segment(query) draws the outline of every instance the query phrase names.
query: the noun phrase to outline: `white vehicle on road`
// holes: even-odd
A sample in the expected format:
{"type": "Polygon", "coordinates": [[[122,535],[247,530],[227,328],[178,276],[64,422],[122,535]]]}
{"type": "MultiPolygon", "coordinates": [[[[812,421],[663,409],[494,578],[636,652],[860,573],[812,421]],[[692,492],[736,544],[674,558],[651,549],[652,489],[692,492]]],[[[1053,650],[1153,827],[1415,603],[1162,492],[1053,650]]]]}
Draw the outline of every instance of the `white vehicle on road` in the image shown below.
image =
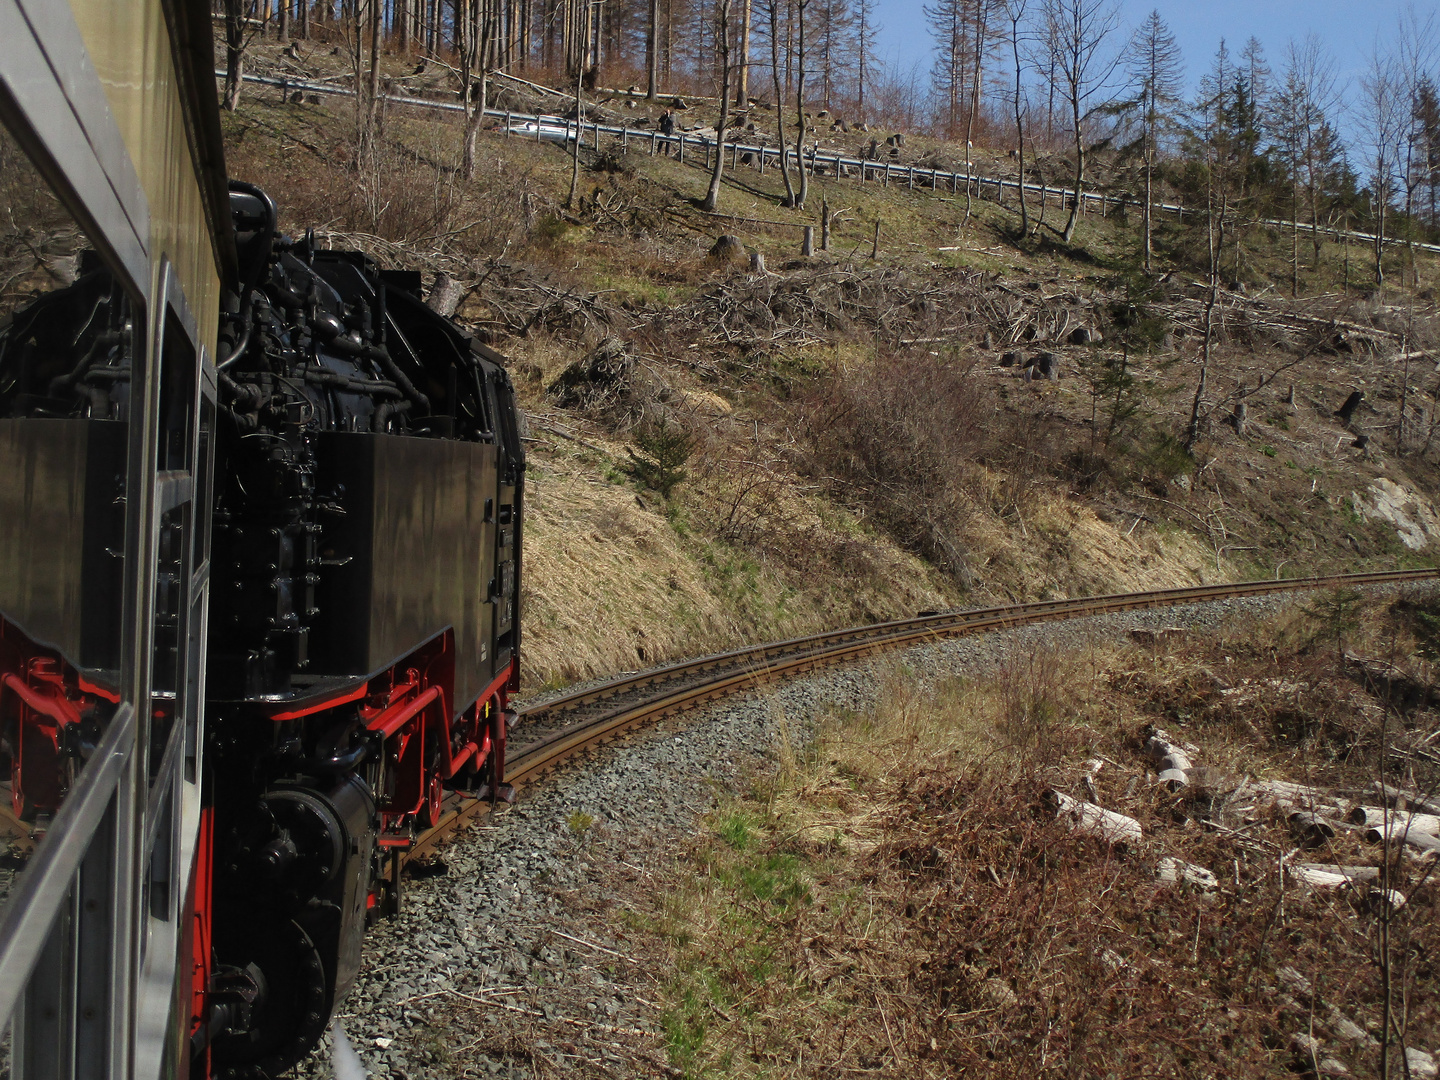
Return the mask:
{"type": "Polygon", "coordinates": [[[547,141],[563,142],[574,141],[574,124],[569,125],[560,117],[540,117],[539,119],[526,121],[512,120],[508,127],[508,132],[514,135],[547,141]]]}

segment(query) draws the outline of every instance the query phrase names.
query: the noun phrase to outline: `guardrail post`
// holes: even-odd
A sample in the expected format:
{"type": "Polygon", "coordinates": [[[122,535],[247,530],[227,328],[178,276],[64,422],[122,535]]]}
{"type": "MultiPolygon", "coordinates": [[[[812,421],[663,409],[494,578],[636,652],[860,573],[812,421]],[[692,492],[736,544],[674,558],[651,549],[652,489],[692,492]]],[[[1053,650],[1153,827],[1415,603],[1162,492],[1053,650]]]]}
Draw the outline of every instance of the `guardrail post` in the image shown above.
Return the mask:
{"type": "Polygon", "coordinates": [[[914,190],[914,170],[913,166],[907,167],[908,181],[907,190],[914,190]]]}
{"type": "Polygon", "coordinates": [[[535,141],[538,143],[542,141],[541,136],[541,115],[537,113],[535,116],[535,132],[536,130],[535,141]]]}
{"type": "Polygon", "coordinates": [[[598,153],[600,147],[601,126],[597,121],[594,126],[594,148],[598,153]]]}
{"type": "Polygon", "coordinates": [[[628,120],[622,123],[622,153],[628,153],[628,120]]]}
{"type": "Polygon", "coordinates": [[[763,177],[765,170],[767,152],[764,147],[761,147],[759,151],[759,174],[763,177]]]}
{"type": "Polygon", "coordinates": [[[885,164],[882,182],[882,187],[888,189],[891,167],[891,163],[887,161],[885,164]]]}
{"type": "Polygon", "coordinates": [[[650,133],[651,137],[649,143],[649,152],[652,157],[656,153],[658,133],[654,131],[650,133]]]}
{"type": "Polygon", "coordinates": [[[678,137],[678,160],[680,164],[684,164],[684,160],[686,140],[685,136],[683,134],[678,137]]]}
{"type": "Polygon", "coordinates": [[[512,118],[510,110],[507,110],[505,114],[505,124],[504,133],[508,136],[511,134],[512,118]]]}

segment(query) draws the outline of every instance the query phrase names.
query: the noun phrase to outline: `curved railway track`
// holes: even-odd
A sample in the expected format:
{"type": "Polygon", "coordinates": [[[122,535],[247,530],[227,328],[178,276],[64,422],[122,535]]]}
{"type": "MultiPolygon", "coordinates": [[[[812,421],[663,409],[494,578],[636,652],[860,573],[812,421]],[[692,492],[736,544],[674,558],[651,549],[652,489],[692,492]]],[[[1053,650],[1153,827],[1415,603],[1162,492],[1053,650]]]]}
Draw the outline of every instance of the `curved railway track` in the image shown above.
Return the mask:
{"type": "MultiPolygon", "coordinates": [[[[533,780],[585,749],[608,742],[636,726],[775,681],[920,642],[999,630],[1027,624],[1129,610],[1161,607],[1306,589],[1422,581],[1440,576],[1440,567],[1412,570],[1332,575],[1274,581],[1256,581],[1008,605],[957,611],[856,627],[711,655],[625,676],[523,709],[512,734],[505,781],[516,786],[533,780]]],[[[489,809],[489,803],[450,799],[438,826],[419,835],[406,860],[428,852],[464,822],[489,809]]]]}

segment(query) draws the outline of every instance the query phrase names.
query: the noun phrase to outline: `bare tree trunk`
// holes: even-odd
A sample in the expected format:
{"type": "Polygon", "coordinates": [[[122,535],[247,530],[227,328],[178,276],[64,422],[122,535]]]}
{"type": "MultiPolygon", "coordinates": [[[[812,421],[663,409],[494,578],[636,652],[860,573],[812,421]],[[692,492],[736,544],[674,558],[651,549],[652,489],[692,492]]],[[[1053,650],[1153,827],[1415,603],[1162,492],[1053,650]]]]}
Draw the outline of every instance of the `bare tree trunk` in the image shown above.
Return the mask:
{"type": "Polygon", "coordinates": [[[1209,280],[1203,319],[1202,365],[1197,381],[1197,386],[1186,435],[1185,446],[1187,452],[1192,450],[1199,436],[1201,411],[1206,390],[1213,343],[1213,313],[1218,300],[1219,266],[1224,240],[1224,204],[1222,200],[1219,227],[1220,234],[1217,240],[1213,200],[1207,224],[1207,236],[1209,255],[1209,280]]]}
{"type": "Polygon", "coordinates": [[[739,33],[739,53],[737,87],[735,98],[735,104],[743,109],[748,106],[749,94],[749,75],[751,48],[752,0],[742,0],[742,16],[743,20],[739,33]]]}
{"type": "Polygon", "coordinates": [[[983,2],[978,5],[975,27],[975,44],[973,60],[971,97],[967,120],[965,156],[966,180],[966,195],[964,216],[962,222],[962,228],[968,223],[972,210],[972,197],[970,176],[972,161],[972,142],[977,111],[981,77],[984,37],[989,7],[988,3],[983,2]]]}
{"type": "Polygon", "coordinates": [[[574,209],[578,188],[579,156],[580,144],[582,140],[581,125],[583,115],[581,105],[581,98],[584,69],[584,64],[576,64],[575,81],[575,102],[576,126],[575,137],[572,149],[572,173],[569,191],[564,204],[566,209],[574,209]]]}
{"type": "Polygon", "coordinates": [[[716,152],[707,192],[700,205],[702,210],[713,212],[718,208],[719,193],[723,175],[724,161],[725,133],[730,116],[731,62],[730,37],[730,0],[718,0],[717,7],[718,35],[718,47],[722,68],[722,78],[720,92],[721,109],[716,138],[716,152]]]}
{"type": "Polygon", "coordinates": [[[805,87],[806,72],[805,63],[805,10],[810,0],[797,0],[798,20],[797,69],[797,98],[798,128],[796,144],[800,183],[794,204],[796,208],[804,208],[808,195],[809,178],[804,164],[804,143],[806,134],[805,87]]]}
{"type": "MultiPolygon", "coordinates": [[[[1018,47],[1018,23],[1023,10],[1012,18],[1012,50],[1014,58],[1015,82],[1014,115],[1017,134],[1018,182],[1018,199],[1021,213],[1022,237],[1027,236],[1029,232],[1029,217],[1025,186],[1024,131],[1022,117],[1022,70],[1018,47]]],[[[1147,188],[1147,212],[1148,210],[1148,186],[1147,188]]]]}
{"type": "Polygon", "coordinates": [[[466,113],[462,173],[466,182],[473,179],[475,167],[475,151],[479,130],[483,123],[488,102],[487,76],[495,37],[495,18],[485,0],[467,0],[479,8],[457,22],[459,53],[462,87],[462,99],[466,113]],[[478,102],[473,90],[478,75],[478,102]]]}
{"type": "Polygon", "coordinates": [[[1374,278],[1377,287],[1383,287],[1384,283],[1383,260],[1383,251],[1387,204],[1388,200],[1383,193],[1377,191],[1376,198],[1376,214],[1375,231],[1373,245],[1375,265],[1374,278]]]}
{"type": "Polygon", "coordinates": [[[784,205],[788,207],[795,207],[797,201],[788,166],[787,154],[788,150],[788,139],[784,116],[784,97],[779,60],[778,6],[781,0],[768,0],[769,6],[770,35],[772,60],[772,72],[776,98],[776,112],[781,155],[780,166],[786,193],[784,205]]]}
{"type": "Polygon", "coordinates": [[[245,25],[247,4],[244,0],[224,0],[224,26],[226,46],[226,71],[223,102],[225,109],[232,111],[237,110],[242,91],[246,45],[245,25]]]}
{"type": "Polygon", "coordinates": [[[658,94],[659,31],[659,22],[660,0],[649,0],[649,12],[647,38],[647,100],[654,101],[658,94]]]}
{"type": "Polygon", "coordinates": [[[1085,156],[1083,141],[1082,122],[1078,97],[1072,94],[1072,122],[1076,160],[1073,189],[1074,202],[1062,234],[1063,241],[1067,244],[1072,242],[1081,209],[1081,202],[1084,192],[1083,186],[1084,182],[1085,156]]]}

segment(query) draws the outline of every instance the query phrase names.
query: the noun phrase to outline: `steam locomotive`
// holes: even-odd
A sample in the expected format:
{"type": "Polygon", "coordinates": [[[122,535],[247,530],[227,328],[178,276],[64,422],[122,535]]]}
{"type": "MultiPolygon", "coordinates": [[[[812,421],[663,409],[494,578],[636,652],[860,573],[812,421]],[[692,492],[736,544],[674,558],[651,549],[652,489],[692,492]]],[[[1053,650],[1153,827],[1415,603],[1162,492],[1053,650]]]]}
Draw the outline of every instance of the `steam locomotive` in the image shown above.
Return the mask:
{"type": "MultiPolygon", "coordinates": [[[[216,125],[207,5],[154,0],[79,2],[37,18],[32,0],[0,0],[0,194],[30,243],[74,250],[22,265],[23,299],[0,307],[0,774],[7,778],[10,833],[39,840],[0,910],[0,1023],[11,1017],[11,1075],[276,1077],[310,1051],[357,974],[365,925],[396,903],[394,861],[440,813],[445,794],[502,799],[509,695],[518,687],[524,459],[518,410],[502,357],[424,304],[419,273],[381,269],[367,256],[280,234],[275,203],[256,185],[226,181],[216,125]],[[46,129],[21,77],[69,46],[115,82],[85,82],[86,65],[44,70],[71,126],[46,129]],[[134,22],[164,79],[131,80],[109,34],[134,22]],[[126,126],[130,104],[151,122],[126,126]]],[[[0,229],[0,258],[22,250],[0,229]]]]}

